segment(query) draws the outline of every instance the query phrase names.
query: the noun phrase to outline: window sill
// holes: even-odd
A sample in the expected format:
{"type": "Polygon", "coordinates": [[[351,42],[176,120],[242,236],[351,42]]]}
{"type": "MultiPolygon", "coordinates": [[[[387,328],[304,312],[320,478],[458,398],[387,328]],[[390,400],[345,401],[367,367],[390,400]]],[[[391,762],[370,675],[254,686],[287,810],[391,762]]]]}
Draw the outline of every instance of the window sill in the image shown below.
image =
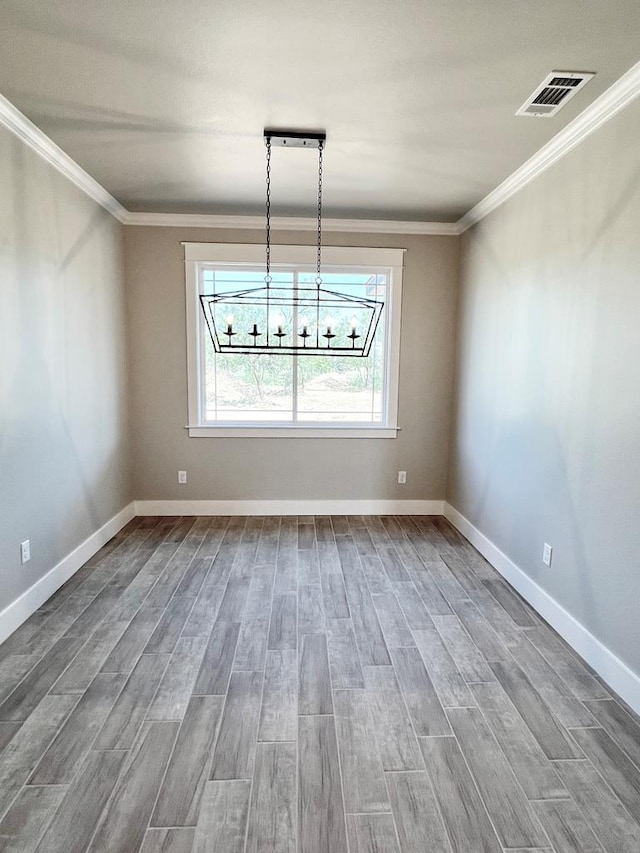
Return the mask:
{"type": "Polygon", "coordinates": [[[258,426],[252,427],[223,425],[225,426],[187,426],[189,437],[206,438],[305,438],[310,439],[323,438],[360,439],[364,438],[387,439],[397,438],[400,427],[378,426],[337,426],[333,427],[325,426],[258,426]]]}

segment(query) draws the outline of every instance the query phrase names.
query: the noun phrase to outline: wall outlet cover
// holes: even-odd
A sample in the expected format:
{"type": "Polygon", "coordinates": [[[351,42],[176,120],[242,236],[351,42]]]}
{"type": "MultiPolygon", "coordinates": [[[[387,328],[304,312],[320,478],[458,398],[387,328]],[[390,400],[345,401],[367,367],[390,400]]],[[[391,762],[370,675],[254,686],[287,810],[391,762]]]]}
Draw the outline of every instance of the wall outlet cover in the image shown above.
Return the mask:
{"type": "Polygon", "coordinates": [[[178,483],[181,484],[186,484],[187,482],[187,472],[185,471],[178,471],[178,483]]]}
{"type": "Polygon", "coordinates": [[[398,483],[401,484],[406,484],[407,480],[407,472],[405,471],[398,471],[398,483]]]}
{"type": "Polygon", "coordinates": [[[21,543],[21,561],[23,565],[30,560],[30,540],[26,540],[21,543]]]}
{"type": "Polygon", "coordinates": [[[543,563],[548,566],[550,566],[552,561],[553,548],[549,543],[544,543],[543,552],[543,563]]]}

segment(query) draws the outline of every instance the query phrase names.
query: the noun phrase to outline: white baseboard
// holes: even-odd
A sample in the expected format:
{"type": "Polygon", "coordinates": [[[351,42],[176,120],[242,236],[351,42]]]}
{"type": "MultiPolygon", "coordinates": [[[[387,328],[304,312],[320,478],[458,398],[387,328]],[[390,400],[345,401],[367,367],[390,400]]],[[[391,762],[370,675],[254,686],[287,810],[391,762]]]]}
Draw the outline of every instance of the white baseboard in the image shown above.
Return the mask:
{"type": "Polygon", "coordinates": [[[533,580],[469,521],[451,505],[444,502],[443,514],[477,549],[491,564],[521,595],[569,644],[636,712],[640,714],[640,676],[634,672],[584,626],[533,580]]]}
{"type": "Polygon", "coordinates": [[[126,524],[135,517],[135,507],[133,502],[124,508],[84,541],[9,605],[0,614],[0,643],[16,630],[20,625],[40,607],[88,560],[126,524]]]}
{"type": "Polygon", "coordinates": [[[443,501],[415,500],[223,500],[182,500],[162,501],[146,500],[135,502],[135,514],[143,516],[147,515],[168,516],[178,515],[201,516],[240,515],[382,515],[386,514],[405,515],[443,515],[443,501]]]}

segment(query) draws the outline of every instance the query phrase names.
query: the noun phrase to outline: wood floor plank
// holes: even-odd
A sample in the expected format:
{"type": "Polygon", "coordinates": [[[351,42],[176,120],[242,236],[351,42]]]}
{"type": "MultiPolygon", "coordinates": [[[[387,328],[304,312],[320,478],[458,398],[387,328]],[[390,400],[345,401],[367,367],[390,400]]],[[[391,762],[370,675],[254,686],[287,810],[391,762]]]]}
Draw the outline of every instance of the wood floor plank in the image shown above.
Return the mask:
{"type": "Polygon", "coordinates": [[[51,687],[78,652],[83,643],[80,639],[61,638],[52,648],[13,690],[0,706],[0,721],[25,721],[38,705],[51,687]]]}
{"type": "Polygon", "coordinates": [[[142,606],[102,666],[102,672],[131,672],[143,652],[144,648],[155,629],[163,613],[163,607],[142,606]]]}
{"type": "Polygon", "coordinates": [[[349,814],[347,818],[347,822],[350,853],[398,853],[398,844],[393,819],[390,814],[367,814],[357,815],[349,814]]]}
{"type": "Polygon", "coordinates": [[[386,546],[376,545],[376,551],[386,574],[390,582],[410,582],[411,579],[398,551],[392,543],[386,546]]]}
{"type": "Polygon", "coordinates": [[[224,700],[222,696],[193,696],[190,702],[178,734],[177,741],[164,778],[150,823],[153,827],[196,826],[203,790],[208,777],[210,759],[222,711],[224,700]]]}
{"type": "Polygon", "coordinates": [[[327,640],[332,684],[334,689],[347,688],[363,689],[365,687],[363,674],[352,621],[344,619],[340,620],[327,620],[327,640]]]}
{"type": "Polygon", "coordinates": [[[89,753],[80,773],[72,785],[68,788],[61,805],[48,827],[37,848],[37,853],[85,853],[103,811],[115,786],[127,755],[126,751],[99,751],[89,753]]]}
{"type": "Polygon", "coordinates": [[[211,632],[203,659],[193,690],[194,695],[222,695],[226,694],[231,673],[241,624],[237,622],[216,622],[211,632]]]}
{"type": "Polygon", "coordinates": [[[298,741],[298,776],[299,782],[298,805],[298,853],[347,853],[347,846],[343,798],[338,755],[333,717],[327,716],[300,716],[299,720],[298,741]]]}
{"type": "Polygon", "coordinates": [[[43,833],[61,802],[66,790],[65,786],[24,787],[0,824],[0,849],[5,853],[33,853],[43,833]]]}
{"type": "Polygon", "coordinates": [[[176,591],[176,598],[189,597],[197,597],[212,566],[213,562],[213,557],[199,557],[193,559],[183,577],[176,591]]]}
{"type": "Polygon", "coordinates": [[[603,849],[575,803],[571,800],[550,800],[535,802],[533,806],[551,841],[556,853],[603,853],[603,849]]]}
{"type": "Polygon", "coordinates": [[[452,848],[455,853],[502,853],[502,849],[455,738],[439,737],[435,738],[422,738],[420,742],[425,762],[448,832],[452,848]],[[464,808],[460,808],[460,803],[464,803],[464,808]]]}
{"type": "Polygon", "coordinates": [[[302,524],[298,523],[298,550],[307,550],[312,549],[315,545],[315,527],[313,523],[308,523],[302,524]]]}
{"type": "Polygon", "coordinates": [[[179,727],[179,723],[167,722],[153,722],[147,724],[131,750],[126,763],[113,791],[113,795],[104,811],[95,835],[87,853],[123,853],[140,849],[158,791],[179,727]]]}
{"type": "Polygon", "coordinates": [[[460,673],[443,640],[432,622],[428,630],[413,630],[412,632],[432,682],[435,688],[441,703],[445,707],[469,707],[474,705],[475,701],[465,681],[460,673]]]}
{"type": "Polygon", "coordinates": [[[122,636],[130,621],[125,618],[114,620],[100,624],[86,643],[50,689],[50,693],[83,693],[101,669],[106,659],[122,636]]]}
{"type": "Polygon", "coordinates": [[[21,728],[22,724],[21,722],[0,722],[0,754],[20,728],[21,728]]]}
{"type": "Polygon", "coordinates": [[[605,700],[603,701],[586,701],[585,704],[592,714],[638,768],[640,768],[640,727],[631,716],[614,700],[605,700]]]}
{"type": "Polygon", "coordinates": [[[350,690],[336,690],[334,693],[335,721],[343,784],[345,811],[349,813],[389,812],[390,808],[385,782],[382,763],[375,745],[375,733],[369,704],[364,691],[350,690]]]}
{"type": "Polygon", "coordinates": [[[297,735],[297,685],[298,673],[297,652],[293,650],[272,650],[267,653],[263,694],[258,736],[260,741],[294,741],[297,735]]]}
{"type": "Polygon", "coordinates": [[[444,641],[462,676],[467,683],[471,682],[494,681],[495,677],[487,662],[478,648],[462,626],[457,616],[433,616],[433,621],[444,641]]]}
{"type": "Polygon", "coordinates": [[[420,736],[443,736],[451,735],[451,728],[419,652],[417,648],[395,648],[390,651],[395,673],[410,714],[416,734],[420,736]]]}
{"type": "Polygon", "coordinates": [[[306,634],[301,636],[301,647],[299,659],[299,673],[298,714],[333,714],[330,673],[329,667],[326,636],[322,634],[306,634]]]}
{"type": "Polygon", "coordinates": [[[68,784],[72,781],[78,768],[115,703],[126,679],[126,673],[100,673],[95,678],[74,709],[43,756],[29,780],[30,785],[68,784]]]}
{"type": "Polygon", "coordinates": [[[187,619],[195,602],[195,598],[190,596],[181,596],[175,595],[163,613],[143,651],[146,654],[171,654],[175,648],[187,619]]]}
{"type": "Polygon", "coordinates": [[[366,555],[360,557],[363,572],[365,576],[367,585],[372,593],[377,594],[383,594],[392,592],[392,585],[388,575],[379,556],[375,555],[366,555]]]}
{"type": "MultiPolygon", "coordinates": [[[[7,698],[28,673],[39,661],[41,656],[36,654],[26,655],[21,655],[7,654],[0,662],[0,702],[7,698]]],[[[0,648],[1,651],[6,644],[3,644],[0,648]]]]}
{"type": "Polygon", "coordinates": [[[249,781],[211,781],[206,784],[204,795],[193,846],[193,853],[244,853],[251,785],[249,781]]]}
{"type": "Polygon", "coordinates": [[[363,666],[388,666],[391,662],[387,647],[373,603],[370,598],[359,605],[350,605],[351,616],[361,661],[363,666]]]}
{"type": "Polygon", "coordinates": [[[250,589],[251,581],[250,577],[230,577],[221,603],[218,611],[217,618],[218,621],[229,622],[233,623],[242,621],[244,610],[250,589]]]}
{"type": "Polygon", "coordinates": [[[608,853],[636,853],[640,848],[640,824],[634,820],[589,761],[555,762],[555,768],[586,819],[608,853]]]}
{"type": "Polygon", "coordinates": [[[139,853],[192,853],[193,846],[195,835],[195,830],[192,826],[185,828],[155,829],[148,829],[145,834],[143,843],[139,853]]]}
{"type": "Polygon", "coordinates": [[[483,580],[482,583],[505,610],[513,620],[515,624],[521,627],[534,627],[539,624],[539,620],[533,615],[531,610],[527,604],[519,597],[505,581],[499,578],[495,578],[490,580],[483,580]]]}
{"type": "Polygon", "coordinates": [[[576,747],[566,731],[562,729],[530,682],[517,664],[492,663],[491,666],[499,681],[548,758],[559,759],[582,758],[582,754],[576,747]]]}
{"type": "Polygon", "coordinates": [[[414,584],[427,610],[430,615],[452,615],[452,611],[451,606],[443,595],[435,581],[424,565],[420,565],[418,570],[410,570],[410,577],[414,584]]]}
{"type": "Polygon", "coordinates": [[[500,685],[492,683],[483,683],[470,686],[486,720],[503,751],[518,781],[529,799],[562,799],[570,796],[555,771],[557,767],[547,757],[500,685]]]}
{"type": "Polygon", "coordinates": [[[321,633],[325,631],[326,627],[326,622],[323,601],[322,587],[318,584],[299,584],[298,589],[298,631],[300,634],[309,633],[321,633]]]}
{"type": "Polygon", "coordinates": [[[466,761],[471,771],[499,839],[504,847],[541,847],[546,845],[547,839],[536,820],[522,791],[504,755],[479,709],[467,708],[452,708],[446,712],[466,761]]]}
{"type": "Polygon", "coordinates": [[[343,578],[339,573],[332,573],[325,576],[322,582],[324,609],[327,618],[350,618],[350,613],[343,578]]]}
{"type": "Polygon", "coordinates": [[[389,771],[400,770],[412,771],[424,769],[422,757],[413,727],[393,669],[393,667],[364,667],[364,673],[367,697],[371,705],[378,746],[384,769],[389,771]]]}
{"type": "Polygon", "coordinates": [[[632,815],[636,816],[640,815],[640,771],[605,731],[601,729],[576,729],[572,733],[581,748],[614,792],[632,815]]]}
{"type": "Polygon", "coordinates": [[[297,818],[296,743],[259,743],[257,749],[247,836],[246,853],[296,853],[297,840],[296,823],[297,818]]]}
{"type": "Polygon", "coordinates": [[[426,772],[389,772],[386,777],[401,853],[418,853],[425,850],[431,853],[451,853],[451,848],[432,786],[426,772]]]}
{"type": "Polygon", "coordinates": [[[596,721],[586,706],[573,695],[570,690],[544,658],[524,636],[518,643],[514,643],[510,649],[512,655],[526,674],[532,685],[563,724],[573,726],[585,726],[596,725],[596,721]]]}
{"type": "Polygon", "coordinates": [[[480,612],[471,600],[454,601],[453,608],[463,626],[487,661],[505,661],[510,659],[510,654],[488,621],[480,612]]]}
{"type": "Polygon", "coordinates": [[[568,647],[560,637],[555,634],[549,626],[539,626],[526,634],[530,641],[551,665],[561,679],[578,699],[605,699],[610,698],[610,693],[593,675],[585,663],[579,659],[576,653],[568,647]]]}
{"type": "Polygon", "coordinates": [[[129,677],[116,702],[99,732],[94,745],[95,749],[130,749],[145,718],[146,713],[168,663],[169,655],[142,655],[129,677]]]}
{"type": "Polygon", "coordinates": [[[0,755],[0,817],[5,813],[56,734],[57,730],[72,710],[78,700],[75,695],[46,696],[29,718],[14,735],[0,755]]]}
{"type": "Polygon", "coordinates": [[[371,596],[386,643],[388,648],[415,646],[415,642],[402,611],[394,594],[388,593],[371,596]]]}
{"type": "Polygon", "coordinates": [[[184,717],[201,664],[206,647],[206,637],[184,637],[178,642],[160,682],[159,686],[146,715],[146,719],[150,721],[181,721],[184,717]]]}
{"type": "Polygon", "coordinates": [[[233,668],[237,670],[257,671],[264,668],[265,664],[270,617],[270,603],[273,584],[273,572],[271,567],[260,567],[259,573],[252,576],[250,588],[240,629],[233,668]]]}
{"type": "Polygon", "coordinates": [[[248,779],[252,778],[261,703],[263,672],[233,672],[231,678],[212,762],[210,778],[214,780],[248,779]]]}
{"type": "Polygon", "coordinates": [[[428,629],[433,627],[433,623],[421,598],[414,584],[411,581],[407,583],[396,583],[392,584],[394,593],[397,599],[408,626],[411,631],[415,629],[420,630],[428,629]]]}
{"type": "Polygon", "coordinates": [[[273,599],[271,619],[268,640],[268,649],[297,649],[297,596],[292,594],[274,595],[273,599]]]}

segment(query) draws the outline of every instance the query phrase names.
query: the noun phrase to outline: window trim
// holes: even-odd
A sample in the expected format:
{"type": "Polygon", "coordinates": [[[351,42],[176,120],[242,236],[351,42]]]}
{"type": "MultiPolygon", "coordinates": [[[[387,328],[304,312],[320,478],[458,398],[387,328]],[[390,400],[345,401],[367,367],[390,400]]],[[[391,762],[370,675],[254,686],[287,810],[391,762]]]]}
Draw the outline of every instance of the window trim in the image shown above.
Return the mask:
{"type": "MultiPolygon", "coordinates": [[[[386,300],[385,309],[389,343],[385,397],[386,420],[382,425],[343,424],[329,425],[312,423],[308,426],[260,423],[252,427],[245,423],[204,424],[201,410],[202,336],[204,332],[200,309],[198,264],[210,262],[230,265],[261,264],[264,259],[264,246],[259,244],[201,243],[184,242],[185,265],[187,370],[188,420],[187,430],[190,437],[285,438],[395,438],[400,428],[397,423],[398,409],[402,283],[405,249],[384,248],[323,246],[323,261],[326,266],[355,266],[378,272],[382,269],[389,270],[390,275],[388,287],[390,298],[386,300]]],[[[316,251],[315,246],[271,245],[271,257],[273,266],[286,266],[315,265],[316,251]]]]}

